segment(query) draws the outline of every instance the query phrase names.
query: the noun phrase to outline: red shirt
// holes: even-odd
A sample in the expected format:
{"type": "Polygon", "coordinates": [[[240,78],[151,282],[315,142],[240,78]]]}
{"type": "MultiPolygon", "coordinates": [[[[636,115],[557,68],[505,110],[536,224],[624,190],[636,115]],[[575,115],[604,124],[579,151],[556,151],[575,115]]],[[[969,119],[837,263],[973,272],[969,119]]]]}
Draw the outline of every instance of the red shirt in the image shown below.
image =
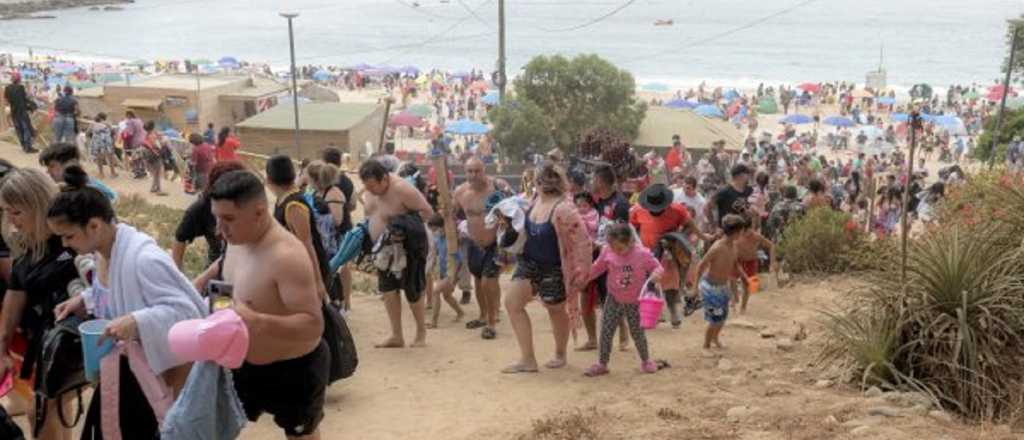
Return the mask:
{"type": "Polygon", "coordinates": [[[235,136],[229,136],[225,141],[223,145],[216,147],[214,151],[216,160],[218,162],[224,161],[239,160],[236,152],[240,147],[240,142],[235,136]]]}
{"type": "Polygon", "coordinates": [[[205,142],[192,148],[191,160],[197,174],[206,175],[210,172],[214,161],[213,152],[213,147],[209,144],[205,142]]]}
{"type": "Polygon", "coordinates": [[[674,168],[678,167],[682,167],[682,155],[678,148],[672,147],[666,156],[665,160],[666,170],[671,173],[674,168]]]}
{"type": "Polygon", "coordinates": [[[664,212],[657,216],[652,215],[650,212],[638,205],[633,208],[630,213],[630,222],[637,230],[643,245],[652,250],[656,245],[659,239],[666,233],[676,231],[688,223],[691,218],[687,209],[680,204],[676,203],[672,203],[664,212]]]}

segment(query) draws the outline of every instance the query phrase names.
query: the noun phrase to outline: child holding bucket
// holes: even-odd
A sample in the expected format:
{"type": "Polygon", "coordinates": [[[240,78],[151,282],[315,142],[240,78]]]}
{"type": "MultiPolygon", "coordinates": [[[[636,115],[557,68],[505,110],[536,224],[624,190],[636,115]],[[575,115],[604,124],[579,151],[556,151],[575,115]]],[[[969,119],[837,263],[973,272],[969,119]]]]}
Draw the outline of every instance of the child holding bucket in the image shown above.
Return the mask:
{"type": "Polygon", "coordinates": [[[629,329],[642,362],[640,367],[644,373],[655,373],[658,369],[656,363],[650,359],[644,330],[640,324],[640,313],[639,306],[640,294],[648,279],[659,280],[663,271],[661,264],[648,249],[638,243],[630,226],[625,224],[615,224],[608,227],[606,244],[591,269],[592,280],[608,272],[607,288],[610,294],[606,298],[603,311],[600,339],[599,361],[584,372],[587,377],[594,377],[607,374],[612,342],[616,330],[623,316],[629,324],[629,329]]]}
{"type": "MultiPolygon", "coordinates": [[[[749,219],[745,219],[743,228],[735,240],[735,247],[740,266],[748,282],[741,284],[742,295],[740,302],[740,314],[745,313],[749,297],[758,291],[760,282],[758,275],[759,271],[759,262],[758,251],[763,248],[767,251],[769,258],[771,271],[775,272],[777,268],[774,249],[772,242],[754,230],[749,219]]],[[[736,278],[740,278],[739,272],[736,278]]]]}

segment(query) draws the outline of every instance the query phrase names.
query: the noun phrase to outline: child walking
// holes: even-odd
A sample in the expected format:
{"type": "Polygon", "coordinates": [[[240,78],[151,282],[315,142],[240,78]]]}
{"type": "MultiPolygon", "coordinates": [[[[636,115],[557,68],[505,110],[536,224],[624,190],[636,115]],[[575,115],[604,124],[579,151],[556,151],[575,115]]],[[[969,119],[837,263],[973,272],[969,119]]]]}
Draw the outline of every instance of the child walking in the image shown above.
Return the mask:
{"type": "Polygon", "coordinates": [[[591,280],[595,279],[608,271],[607,289],[609,293],[604,304],[599,342],[599,361],[584,372],[589,378],[607,374],[612,342],[616,330],[624,316],[642,362],[640,367],[644,373],[655,373],[658,367],[650,358],[645,334],[640,322],[638,302],[640,294],[649,273],[654,280],[660,280],[663,269],[660,263],[649,250],[638,243],[629,225],[623,224],[616,224],[609,227],[607,235],[608,244],[603,247],[600,255],[591,268],[591,280]]]}
{"type": "Polygon", "coordinates": [[[458,300],[454,298],[453,292],[457,284],[458,274],[463,264],[461,251],[455,254],[454,262],[449,261],[446,237],[444,231],[444,219],[440,214],[436,214],[429,220],[427,225],[433,238],[433,251],[428,263],[428,278],[427,295],[428,305],[432,310],[432,317],[426,328],[438,328],[438,322],[441,309],[441,297],[457,313],[452,322],[460,322],[464,314],[458,300]],[[456,264],[455,276],[450,275],[448,271],[448,264],[456,264]],[[438,281],[434,282],[434,276],[438,281]]]}
{"type": "MultiPolygon", "coordinates": [[[[763,249],[767,251],[772,273],[777,270],[774,247],[772,242],[754,230],[749,219],[745,219],[743,226],[735,241],[735,246],[740,266],[747,279],[758,276],[760,265],[758,252],[763,249]]],[[[741,284],[742,295],[740,299],[740,313],[745,314],[749,298],[752,293],[750,283],[741,284]]]]}
{"type": "Polygon", "coordinates": [[[722,220],[724,237],[714,243],[699,263],[691,269],[688,279],[692,285],[697,285],[703,302],[705,320],[708,324],[704,344],[705,356],[715,356],[710,350],[713,346],[720,349],[723,347],[718,337],[728,317],[730,297],[729,283],[738,275],[745,284],[750,281],[740,265],[735,243],[746,225],[746,220],[740,216],[731,213],[722,220]],[[696,284],[697,277],[700,277],[700,282],[696,284]]]}

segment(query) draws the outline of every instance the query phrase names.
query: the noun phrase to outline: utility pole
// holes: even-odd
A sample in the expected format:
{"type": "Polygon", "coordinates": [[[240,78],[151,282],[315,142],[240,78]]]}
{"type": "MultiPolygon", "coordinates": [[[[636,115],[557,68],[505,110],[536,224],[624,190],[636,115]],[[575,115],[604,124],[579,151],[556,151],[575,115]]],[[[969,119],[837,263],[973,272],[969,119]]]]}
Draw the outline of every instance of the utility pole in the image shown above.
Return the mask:
{"type": "Polygon", "coordinates": [[[297,92],[297,74],[293,28],[293,19],[300,15],[297,13],[290,13],[282,12],[278,15],[287,19],[288,23],[290,52],[291,64],[292,96],[294,113],[294,132],[296,153],[299,160],[303,159],[300,138],[299,106],[297,92]]]}
{"type": "Polygon", "coordinates": [[[498,71],[497,84],[499,92],[499,102],[504,104],[505,100],[507,79],[506,78],[506,59],[505,50],[506,46],[505,31],[505,0],[498,0],[499,39],[498,66],[498,71]]]}
{"type": "Polygon", "coordinates": [[[991,170],[994,166],[998,141],[1005,110],[1007,98],[1010,90],[1010,85],[1011,75],[1014,67],[1015,55],[1020,35],[1021,24],[1024,24],[1024,20],[1015,19],[1008,21],[1014,28],[1009,57],[1004,82],[1004,87],[998,114],[991,141],[989,156],[989,169],[991,170]]]}

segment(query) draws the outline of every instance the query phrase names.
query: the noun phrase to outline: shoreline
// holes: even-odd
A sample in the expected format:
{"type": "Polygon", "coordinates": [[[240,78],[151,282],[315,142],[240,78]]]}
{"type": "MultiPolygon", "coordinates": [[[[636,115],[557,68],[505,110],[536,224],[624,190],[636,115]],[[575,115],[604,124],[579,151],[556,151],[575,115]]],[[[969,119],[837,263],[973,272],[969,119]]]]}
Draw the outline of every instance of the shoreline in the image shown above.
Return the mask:
{"type": "Polygon", "coordinates": [[[77,8],[82,7],[94,7],[119,5],[134,3],[134,0],[0,0],[0,20],[27,20],[49,18],[53,16],[35,16],[36,13],[43,12],[77,8]]]}

